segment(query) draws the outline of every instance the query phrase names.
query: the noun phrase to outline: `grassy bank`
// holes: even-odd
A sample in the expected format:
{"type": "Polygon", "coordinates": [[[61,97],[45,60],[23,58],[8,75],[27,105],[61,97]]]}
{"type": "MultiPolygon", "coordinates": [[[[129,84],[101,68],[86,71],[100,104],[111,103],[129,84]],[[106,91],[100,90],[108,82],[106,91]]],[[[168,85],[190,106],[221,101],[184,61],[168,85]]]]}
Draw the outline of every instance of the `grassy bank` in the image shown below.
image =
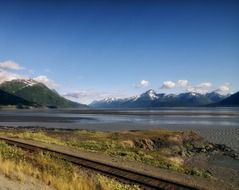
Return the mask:
{"type": "Polygon", "coordinates": [[[207,142],[193,132],[185,132],[161,130],[136,131],[118,132],[105,132],[81,130],[69,131],[59,131],[35,130],[31,131],[27,130],[2,130],[0,133],[7,136],[33,140],[51,144],[54,144],[66,146],[76,149],[93,152],[100,152],[113,157],[117,157],[122,159],[140,162],[154,166],[192,175],[207,177],[211,176],[208,172],[201,169],[188,167],[184,162],[184,161],[195,154],[193,150],[196,148],[200,148],[209,146],[207,142]]]}
{"type": "Polygon", "coordinates": [[[11,146],[9,146],[3,142],[0,141],[0,172],[4,174],[6,177],[23,182],[29,179],[25,176],[29,176],[35,178],[56,189],[61,190],[86,190],[90,189],[105,190],[112,190],[117,189],[119,190],[140,189],[136,186],[131,186],[119,183],[119,182],[91,172],[90,173],[72,164],[61,159],[54,155],[48,153],[40,152],[28,152],[18,148],[11,146]]]}

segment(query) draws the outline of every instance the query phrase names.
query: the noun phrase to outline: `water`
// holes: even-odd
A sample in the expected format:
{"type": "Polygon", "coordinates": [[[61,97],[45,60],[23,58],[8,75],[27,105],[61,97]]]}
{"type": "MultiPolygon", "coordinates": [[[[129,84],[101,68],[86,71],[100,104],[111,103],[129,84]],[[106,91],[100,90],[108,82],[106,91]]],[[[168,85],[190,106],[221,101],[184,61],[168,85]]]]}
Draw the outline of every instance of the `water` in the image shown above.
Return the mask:
{"type": "Polygon", "coordinates": [[[40,110],[36,111],[30,110],[0,111],[0,126],[24,127],[27,126],[36,127],[57,128],[82,129],[116,131],[123,130],[143,130],[147,129],[160,128],[176,130],[191,130],[197,132],[211,142],[228,145],[237,151],[239,151],[239,108],[162,108],[164,109],[150,110],[132,110],[134,109],[126,110],[71,110],[67,109],[63,110],[50,110],[44,111],[40,110]]]}
{"type": "Polygon", "coordinates": [[[46,126],[49,123],[60,123],[62,127],[62,125],[70,123],[75,127],[79,126],[86,124],[121,124],[138,125],[153,126],[157,125],[161,126],[170,125],[190,127],[192,126],[211,127],[239,127],[239,108],[170,108],[164,108],[166,109],[150,110],[106,110],[99,110],[86,114],[81,110],[59,110],[37,111],[0,111],[0,125],[3,123],[11,126],[14,122],[18,122],[20,126],[22,122],[23,123],[32,123],[37,122],[46,126]]]}

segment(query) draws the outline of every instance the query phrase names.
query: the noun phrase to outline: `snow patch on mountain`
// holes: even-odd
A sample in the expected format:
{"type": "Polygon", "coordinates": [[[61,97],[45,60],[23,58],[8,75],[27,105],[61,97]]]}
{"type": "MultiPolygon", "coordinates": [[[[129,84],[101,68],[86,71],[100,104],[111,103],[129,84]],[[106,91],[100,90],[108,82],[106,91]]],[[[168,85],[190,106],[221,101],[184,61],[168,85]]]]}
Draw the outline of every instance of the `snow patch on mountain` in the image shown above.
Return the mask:
{"type": "Polygon", "coordinates": [[[228,96],[223,96],[215,92],[200,94],[202,93],[192,92],[188,92],[177,94],[171,94],[157,93],[153,90],[151,89],[138,96],[135,96],[123,99],[111,98],[107,98],[103,100],[93,102],[89,105],[93,107],[112,108],[146,108],[155,107],[176,106],[196,106],[209,105],[209,104],[217,102],[227,97],[228,96]]]}

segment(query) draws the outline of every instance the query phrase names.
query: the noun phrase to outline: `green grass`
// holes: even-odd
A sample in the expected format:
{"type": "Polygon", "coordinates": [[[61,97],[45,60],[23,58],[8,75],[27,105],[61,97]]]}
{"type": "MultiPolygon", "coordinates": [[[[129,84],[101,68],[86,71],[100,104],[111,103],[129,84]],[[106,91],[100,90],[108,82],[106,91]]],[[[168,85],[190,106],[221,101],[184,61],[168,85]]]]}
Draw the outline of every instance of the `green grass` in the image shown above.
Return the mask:
{"type": "MultiPolygon", "coordinates": [[[[32,140],[39,141],[44,143],[53,144],[61,145],[65,145],[67,144],[62,141],[58,140],[57,138],[53,138],[49,136],[47,136],[44,132],[40,131],[35,133],[34,132],[30,132],[14,133],[7,133],[8,136],[11,137],[19,138],[28,140],[32,140]]],[[[2,134],[1,132],[0,134],[2,134]]]]}
{"type": "Polygon", "coordinates": [[[30,176],[37,179],[43,181],[47,185],[51,186],[59,190],[86,190],[90,189],[105,190],[128,190],[131,189],[136,190],[140,189],[136,186],[122,184],[112,179],[97,174],[87,172],[66,161],[65,161],[53,154],[45,152],[28,152],[13,146],[10,146],[0,140],[0,171],[6,176],[13,179],[17,179],[21,181],[28,180],[25,176],[30,176]]]}
{"type": "Polygon", "coordinates": [[[81,150],[93,152],[100,152],[110,156],[117,157],[126,160],[141,162],[147,164],[158,167],[192,175],[206,177],[210,176],[209,172],[196,168],[191,168],[184,165],[183,161],[184,157],[179,153],[187,147],[192,146],[192,142],[194,139],[196,143],[204,143],[201,138],[192,133],[186,133],[175,131],[162,130],[126,132],[116,133],[104,132],[81,130],[76,131],[66,132],[59,132],[55,131],[51,132],[47,131],[2,131],[0,133],[8,136],[38,141],[46,143],[67,146],[81,150]],[[160,142],[163,146],[152,150],[145,149],[139,146],[135,142],[145,142],[151,139],[159,139],[160,142]],[[125,142],[127,142],[131,146],[125,146],[125,142]]]}

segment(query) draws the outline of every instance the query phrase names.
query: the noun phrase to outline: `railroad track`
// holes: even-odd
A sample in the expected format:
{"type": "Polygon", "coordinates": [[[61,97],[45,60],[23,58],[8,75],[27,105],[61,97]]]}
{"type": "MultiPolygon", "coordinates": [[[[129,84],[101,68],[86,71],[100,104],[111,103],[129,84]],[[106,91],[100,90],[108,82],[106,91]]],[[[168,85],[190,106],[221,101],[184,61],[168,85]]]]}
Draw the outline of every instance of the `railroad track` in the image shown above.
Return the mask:
{"type": "Polygon", "coordinates": [[[4,137],[0,137],[0,140],[6,141],[5,142],[10,145],[14,145],[21,148],[32,151],[39,151],[39,150],[51,152],[60,155],[62,159],[70,162],[84,167],[114,178],[117,178],[118,180],[132,184],[136,184],[143,188],[141,189],[160,190],[198,190],[197,188],[189,186],[168,180],[158,178],[158,177],[148,175],[131,170],[130,169],[122,168],[108,164],[93,160],[87,159],[65,151],[63,150],[59,150],[44,146],[39,144],[39,145],[33,144],[10,138],[4,137]]]}

